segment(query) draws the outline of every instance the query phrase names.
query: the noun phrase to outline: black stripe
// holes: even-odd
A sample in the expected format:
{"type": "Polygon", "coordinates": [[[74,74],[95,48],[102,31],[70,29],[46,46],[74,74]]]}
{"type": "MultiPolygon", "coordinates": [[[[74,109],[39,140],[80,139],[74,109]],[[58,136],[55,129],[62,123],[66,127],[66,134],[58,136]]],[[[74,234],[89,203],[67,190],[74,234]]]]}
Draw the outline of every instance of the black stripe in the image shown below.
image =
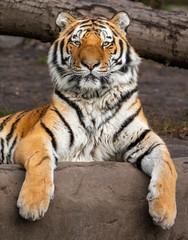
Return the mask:
{"type": "Polygon", "coordinates": [[[153,150],[155,148],[160,145],[162,144],[157,144],[155,145],[153,147],[153,145],[147,150],[137,158],[135,163],[133,164],[135,164],[137,168],[141,170],[141,164],[144,157],[150,154],[153,150]]]}
{"type": "Polygon", "coordinates": [[[117,52],[117,49],[116,47],[113,53],[115,56],[117,52]]]}
{"type": "Polygon", "coordinates": [[[81,22],[81,24],[85,24],[89,22],[91,20],[89,19],[87,20],[85,20],[81,22]]]}
{"type": "Polygon", "coordinates": [[[57,54],[58,42],[55,42],[53,52],[53,56],[52,61],[55,66],[57,63],[57,54]]]}
{"type": "MultiPolygon", "coordinates": [[[[131,157],[132,156],[136,153],[140,151],[141,149],[138,148],[134,151],[127,157],[126,158],[124,161],[130,162],[130,160],[129,160],[131,157]]],[[[126,149],[123,154],[123,157],[125,155],[126,151],[126,149]]]]}
{"type": "Polygon", "coordinates": [[[55,67],[58,73],[61,75],[65,72],[63,68],[58,65],[57,60],[57,54],[58,46],[58,42],[55,42],[54,47],[52,61],[52,63],[55,67]]]}
{"type": "Polygon", "coordinates": [[[74,135],[72,129],[71,130],[70,126],[65,119],[61,114],[55,106],[54,108],[56,109],[50,109],[55,112],[56,112],[59,117],[63,122],[68,129],[68,130],[70,134],[70,147],[73,145],[74,141],[74,135]]]}
{"type": "Polygon", "coordinates": [[[145,129],[147,130],[143,131],[141,135],[133,142],[128,146],[127,147],[126,149],[127,151],[133,148],[134,147],[145,138],[145,136],[152,130],[149,129],[145,129]]]}
{"type": "Polygon", "coordinates": [[[72,37],[72,39],[77,38],[77,34],[74,34],[72,37]]]}
{"type": "Polygon", "coordinates": [[[61,60],[61,64],[63,65],[67,64],[66,63],[63,57],[63,51],[64,43],[64,39],[63,39],[60,44],[60,48],[61,60]]]}
{"type": "Polygon", "coordinates": [[[55,163],[57,166],[58,160],[58,159],[53,153],[53,155],[55,159],[55,163]]]}
{"type": "Polygon", "coordinates": [[[55,67],[56,67],[56,69],[60,76],[62,76],[65,72],[65,70],[58,65],[58,62],[55,67]]]}
{"type": "Polygon", "coordinates": [[[114,61],[113,65],[118,63],[121,58],[122,58],[123,52],[123,42],[120,38],[119,40],[120,50],[120,56],[116,59],[114,61]]]}
{"type": "Polygon", "coordinates": [[[123,129],[127,127],[134,119],[140,112],[141,110],[141,106],[137,111],[125,120],[121,125],[118,131],[114,133],[116,134],[113,135],[113,141],[115,141],[120,133],[124,130],[123,129]]]}
{"type": "Polygon", "coordinates": [[[118,71],[120,71],[126,73],[127,73],[128,69],[129,69],[126,65],[126,64],[122,66],[118,71]]]}
{"type": "Polygon", "coordinates": [[[3,121],[0,126],[0,131],[2,131],[5,126],[11,119],[14,115],[14,114],[7,116],[3,121]]]}
{"type": "MultiPolygon", "coordinates": [[[[69,50],[67,45],[66,48],[66,53],[69,54],[69,50]]],[[[69,56],[69,58],[70,58],[70,57],[69,56]]]]}
{"type": "MultiPolygon", "coordinates": [[[[72,75],[74,76],[70,76],[70,78],[68,80],[69,84],[70,83],[74,81],[76,81],[76,82],[80,79],[80,75],[72,75]]],[[[68,73],[70,74],[66,74],[66,75],[70,75],[73,73],[68,73]]],[[[65,78],[65,75],[64,76],[65,78]]]]}
{"type": "Polygon", "coordinates": [[[137,92],[138,88],[137,90],[137,85],[136,87],[132,89],[132,90],[128,92],[124,95],[122,96],[120,100],[119,100],[117,104],[120,105],[121,105],[121,103],[126,101],[131,98],[132,95],[136,92],[137,92]]]}
{"type": "Polygon", "coordinates": [[[71,34],[72,34],[75,29],[74,27],[72,30],[67,33],[67,36],[71,34]]]}
{"type": "Polygon", "coordinates": [[[84,120],[83,121],[84,117],[83,114],[80,108],[76,103],[65,96],[56,89],[55,88],[55,92],[58,96],[58,97],[67,102],[67,104],[69,104],[76,112],[78,116],[80,123],[84,128],[84,129],[88,130],[87,129],[85,125],[84,120]]]}
{"type": "Polygon", "coordinates": [[[103,20],[105,20],[105,19],[101,17],[97,17],[95,21],[100,22],[98,23],[105,24],[107,22],[103,20]]]}
{"type": "Polygon", "coordinates": [[[118,36],[119,35],[115,32],[117,31],[115,31],[112,29],[111,29],[113,33],[117,38],[118,36]]]}
{"type": "Polygon", "coordinates": [[[4,139],[1,138],[1,159],[0,164],[4,163],[4,139]]]}
{"type": "Polygon", "coordinates": [[[111,29],[114,35],[114,36],[118,37],[119,34],[117,33],[115,28],[110,24],[108,23],[110,22],[105,22],[105,24],[107,24],[111,29]]]}
{"type": "Polygon", "coordinates": [[[43,128],[48,134],[51,138],[51,142],[54,149],[56,150],[57,148],[57,146],[55,138],[51,130],[41,121],[40,123],[43,128]]]}
{"type": "Polygon", "coordinates": [[[69,60],[70,58],[70,56],[66,57],[64,60],[65,62],[69,60]]]}
{"type": "Polygon", "coordinates": [[[126,64],[129,64],[131,62],[130,53],[130,48],[129,44],[127,44],[127,48],[126,59],[126,64]]]}
{"type": "Polygon", "coordinates": [[[67,43],[74,43],[72,41],[72,37],[71,35],[67,41],[67,43]]]}
{"type": "Polygon", "coordinates": [[[135,88],[130,91],[131,92],[126,92],[126,94],[125,94],[119,99],[118,100],[113,106],[109,106],[108,109],[110,111],[114,110],[115,108],[116,110],[112,115],[105,119],[105,121],[100,124],[99,127],[103,125],[105,123],[106,123],[116,115],[119,111],[122,105],[122,103],[123,103],[129,99],[130,99],[132,95],[136,92],[137,92],[137,87],[135,87],[135,88]]]}
{"type": "Polygon", "coordinates": [[[93,25],[99,27],[100,28],[107,29],[107,27],[100,24],[98,24],[94,22],[93,25]]]}
{"type": "MultiPolygon", "coordinates": [[[[48,105],[44,106],[41,110],[41,108],[36,110],[36,112],[35,111],[35,110],[31,112],[32,113],[28,116],[28,120],[34,113],[35,115],[35,113],[39,114],[34,124],[32,125],[34,126],[38,123],[41,118],[43,118],[47,111],[50,105],[48,105]]],[[[24,134],[24,130],[23,129],[21,136],[19,137],[23,138],[24,134]]]]}
{"type": "Polygon", "coordinates": [[[80,28],[89,27],[93,26],[91,25],[93,24],[84,24],[80,26],[80,28]]]}
{"type": "Polygon", "coordinates": [[[47,107],[43,107],[42,111],[40,112],[39,119],[43,117],[45,114],[49,107],[49,105],[45,106],[47,107]]]}
{"type": "Polygon", "coordinates": [[[117,66],[118,65],[122,65],[122,60],[121,60],[117,62],[116,65],[117,66]]]}
{"type": "Polygon", "coordinates": [[[8,144],[13,135],[15,130],[16,130],[18,122],[22,119],[22,117],[29,111],[23,111],[25,112],[21,112],[16,118],[16,122],[15,120],[11,127],[11,129],[7,135],[6,138],[8,144]]]}
{"type": "Polygon", "coordinates": [[[6,158],[6,160],[7,164],[8,164],[12,163],[11,159],[12,155],[13,148],[14,148],[17,142],[17,136],[16,136],[9,150],[9,152],[6,158]]]}
{"type": "Polygon", "coordinates": [[[123,53],[123,41],[120,39],[119,38],[119,43],[121,51],[120,49],[120,57],[118,58],[121,58],[123,53]]]}

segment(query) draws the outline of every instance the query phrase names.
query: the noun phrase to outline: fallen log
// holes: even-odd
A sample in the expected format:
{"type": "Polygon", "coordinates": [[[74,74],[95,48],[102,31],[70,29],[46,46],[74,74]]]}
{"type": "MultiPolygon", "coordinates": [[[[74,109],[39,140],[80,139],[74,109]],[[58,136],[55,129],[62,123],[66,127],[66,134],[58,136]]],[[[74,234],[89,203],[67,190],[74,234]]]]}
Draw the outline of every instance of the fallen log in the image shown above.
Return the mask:
{"type": "Polygon", "coordinates": [[[84,0],[80,1],[74,0],[69,1],[61,0],[57,1],[30,0],[5,0],[0,2],[0,34],[15,35],[38,39],[44,42],[52,41],[58,36],[58,30],[55,24],[55,20],[59,11],[67,11],[73,14],[75,17],[80,16],[104,16],[109,18],[118,11],[127,11],[131,19],[131,24],[128,30],[128,38],[141,57],[148,58],[168,65],[188,68],[188,16],[185,12],[177,11],[170,12],[166,11],[154,10],[140,3],[134,3],[127,0],[103,0],[99,1],[95,0],[90,1],[84,0]]]}
{"type": "Polygon", "coordinates": [[[41,220],[34,222],[26,221],[19,216],[16,206],[16,202],[21,185],[24,179],[25,171],[20,165],[0,165],[0,240],[14,240],[18,239],[37,240],[49,239],[58,240],[120,240],[135,240],[139,239],[150,240],[162,240],[188,239],[188,158],[174,159],[175,166],[179,175],[177,185],[177,203],[178,215],[174,226],[169,230],[164,230],[153,224],[148,212],[148,205],[146,199],[147,189],[150,178],[128,163],[109,162],[79,163],[59,163],[55,173],[55,186],[56,184],[55,196],[51,203],[48,211],[45,216],[41,220]]]}

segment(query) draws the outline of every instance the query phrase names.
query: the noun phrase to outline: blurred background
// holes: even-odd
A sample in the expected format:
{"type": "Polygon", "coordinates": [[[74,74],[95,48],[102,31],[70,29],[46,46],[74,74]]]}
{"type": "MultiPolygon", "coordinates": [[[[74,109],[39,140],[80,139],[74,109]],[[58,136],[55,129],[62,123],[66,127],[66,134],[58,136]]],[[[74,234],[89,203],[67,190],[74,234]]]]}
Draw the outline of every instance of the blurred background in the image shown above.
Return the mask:
{"type": "Polygon", "coordinates": [[[188,13],[188,0],[130,0],[133,2],[141,2],[148,6],[150,6],[154,9],[169,10],[169,11],[176,10],[180,10],[187,11],[188,13]]]}

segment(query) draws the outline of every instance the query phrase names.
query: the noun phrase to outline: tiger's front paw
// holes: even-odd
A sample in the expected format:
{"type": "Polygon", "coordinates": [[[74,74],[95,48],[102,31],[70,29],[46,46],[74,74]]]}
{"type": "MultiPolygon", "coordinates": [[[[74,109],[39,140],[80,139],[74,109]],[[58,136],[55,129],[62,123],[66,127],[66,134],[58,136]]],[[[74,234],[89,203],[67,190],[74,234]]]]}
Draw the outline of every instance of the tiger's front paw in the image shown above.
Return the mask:
{"type": "Polygon", "coordinates": [[[32,185],[32,184],[26,181],[24,182],[18,198],[17,205],[18,206],[20,215],[24,218],[27,219],[34,221],[43,217],[47,210],[51,199],[53,198],[54,188],[54,186],[52,182],[48,182],[47,184],[46,180],[39,180],[36,185],[32,185]]]}
{"type": "Polygon", "coordinates": [[[154,224],[161,226],[164,229],[168,229],[174,224],[176,216],[177,211],[176,208],[176,204],[174,191],[169,188],[162,187],[162,185],[157,185],[152,186],[149,187],[150,191],[147,196],[147,199],[149,203],[149,212],[153,220],[154,224]]]}

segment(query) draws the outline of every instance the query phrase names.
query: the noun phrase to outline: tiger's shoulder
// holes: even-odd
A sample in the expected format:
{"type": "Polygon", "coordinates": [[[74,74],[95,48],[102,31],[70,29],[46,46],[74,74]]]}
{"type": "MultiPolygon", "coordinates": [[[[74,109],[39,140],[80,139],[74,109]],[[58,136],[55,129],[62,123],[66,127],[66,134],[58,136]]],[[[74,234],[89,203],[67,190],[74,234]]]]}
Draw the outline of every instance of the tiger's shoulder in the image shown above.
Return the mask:
{"type": "Polygon", "coordinates": [[[50,106],[50,104],[48,104],[41,107],[39,107],[35,109],[22,111],[5,116],[0,118],[0,138],[4,138],[9,142],[14,135],[15,135],[19,138],[25,137],[32,127],[43,117],[47,110],[50,106]]]}

